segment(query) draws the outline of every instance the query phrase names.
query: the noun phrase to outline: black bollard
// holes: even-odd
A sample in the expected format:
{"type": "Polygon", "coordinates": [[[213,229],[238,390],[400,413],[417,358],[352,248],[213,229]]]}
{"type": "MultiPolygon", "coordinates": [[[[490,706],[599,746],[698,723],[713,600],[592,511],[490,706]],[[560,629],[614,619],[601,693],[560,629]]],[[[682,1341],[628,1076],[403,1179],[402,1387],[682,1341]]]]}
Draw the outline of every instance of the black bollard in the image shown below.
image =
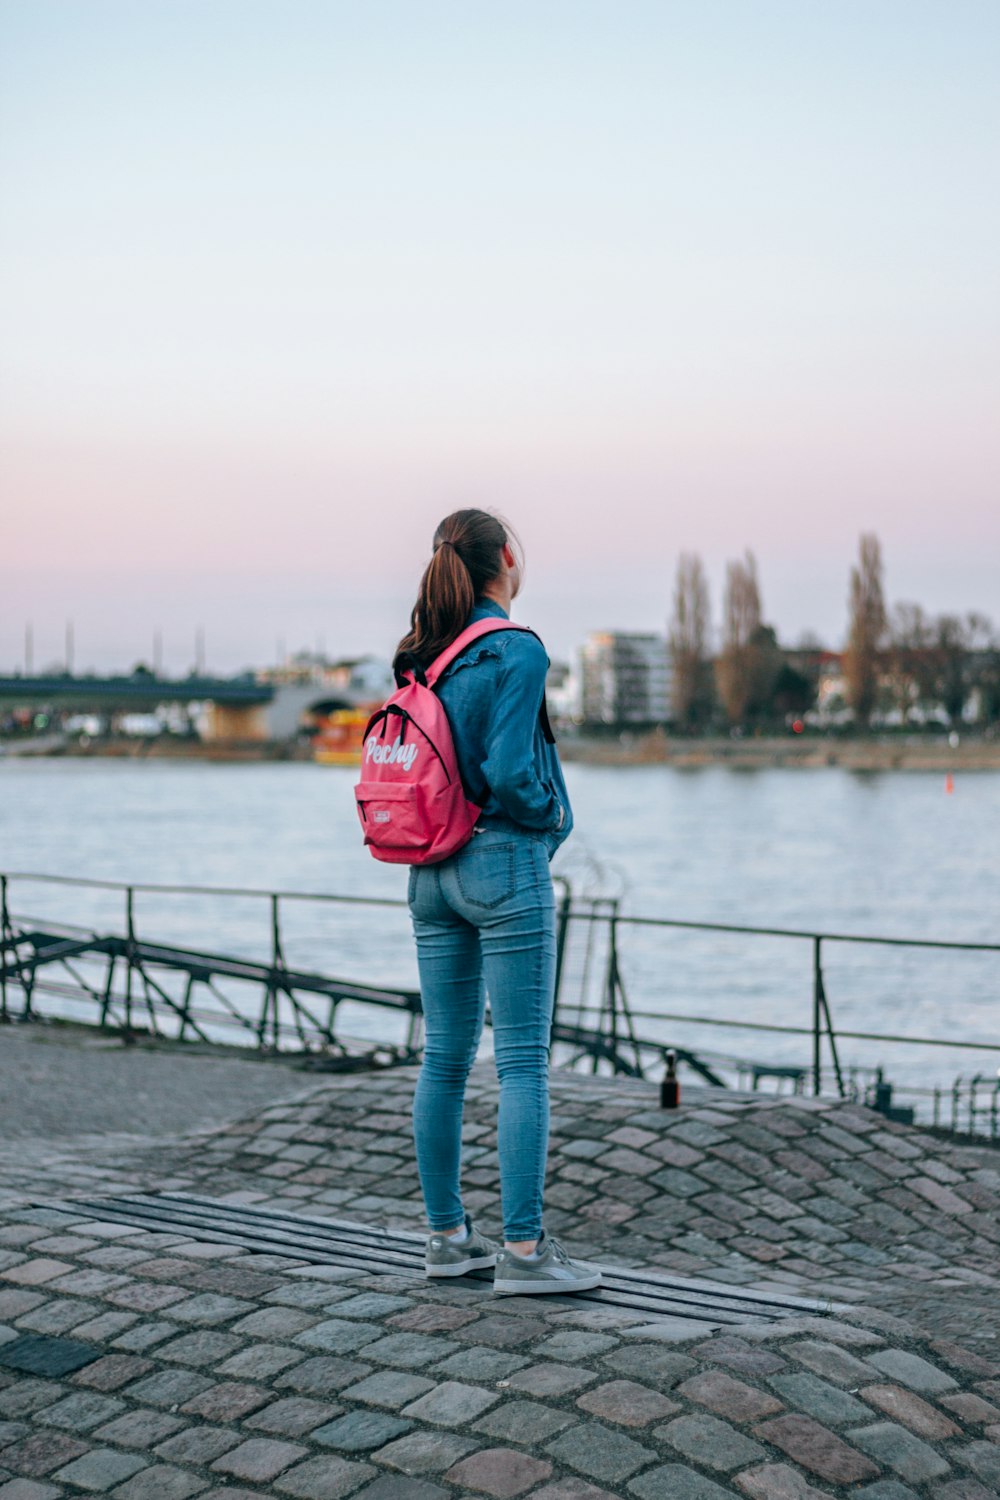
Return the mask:
{"type": "Polygon", "coordinates": [[[675,1109],[679,1106],[680,1098],[680,1089],[676,1071],[676,1052],[669,1049],[666,1054],[666,1072],[661,1082],[660,1095],[661,1107],[665,1109],[675,1109]]]}

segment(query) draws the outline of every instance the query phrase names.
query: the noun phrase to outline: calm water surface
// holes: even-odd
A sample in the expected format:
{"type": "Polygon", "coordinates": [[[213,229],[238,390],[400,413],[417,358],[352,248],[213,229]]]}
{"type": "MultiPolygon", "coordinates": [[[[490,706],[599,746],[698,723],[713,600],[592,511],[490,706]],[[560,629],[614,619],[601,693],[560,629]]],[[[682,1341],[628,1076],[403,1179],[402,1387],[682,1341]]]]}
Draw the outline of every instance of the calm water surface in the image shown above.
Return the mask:
{"type": "MultiPolygon", "coordinates": [[[[857,774],[838,769],[734,771],[730,769],[611,768],[567,767],[578,829],[554,864],[579,890],[620,894],[628,912],[701,921],[996,943],[1000,940],[1000,773],[962,775],[949,797],[939,773],[857,774]]],[[[352,798],[353,771],[305,764],[219,764],[8,759],[0,762],[0,870],[95,876],[124,881],[236,886],[402,898],[406,871],[380,866],[361,847],[352,798]]],[[[630,1002],[639,1011],[809,1024],[812,951],[806,942],[625,929],[621,964],[630,1002]]],[[[827,987],[836,1026],[849,1029],[996,1040],[1000,956],[837,946],[824,952],[827,987]]],[[[287,962],[363,981],[417,984],[407,913],[289,902],[284,915],[287,962]]],[[[137,912],[140,935],[262,958],[270,951],[266,904],[246,898],[172,897],[140,896],[137,912]]],[[[946,1053],[857,1042],[844,1044],[845,1061],[866,1067],[883,1061],[897,1082],[948,1084],[957,1073],[995,1072],[1000,1053],[985,1050],[946,1053]]],[[[808,1040],[643,1019],[636,1029],[702,1051],[761,1061],[805,1062],[808,1040]]],[[[14,883],[15,912],[121,930],[120,896],[14,883]]],[[[569,992],[599,985],[602,956],[579,932],[568,953],[569,992]]]]}

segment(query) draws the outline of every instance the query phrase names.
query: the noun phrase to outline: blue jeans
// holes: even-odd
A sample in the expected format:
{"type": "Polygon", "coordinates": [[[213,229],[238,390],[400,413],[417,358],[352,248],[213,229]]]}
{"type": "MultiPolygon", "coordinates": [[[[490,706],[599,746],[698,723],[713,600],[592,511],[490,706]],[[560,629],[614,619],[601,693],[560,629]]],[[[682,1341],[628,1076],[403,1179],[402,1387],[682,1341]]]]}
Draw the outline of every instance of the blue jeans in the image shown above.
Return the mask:
{"type": "Polygon", "coordinates": [[[482,1034],[485,998],[489,995],[500,1096],[498,1119],[498,1152],[505,1239],[516,1242],[538,1238],[542,1227],[542,1201],[549,1128],[548,1071],[556,960],[554,895],[548,865],[551,843],[543,836],[512,825],[483,827],[460,852],[439,864],[411,869],[409,901],[416,942],[427,1038],[414,1101],[414,1133],[418,1168],[431,1229],[453,1229],[465,1221],[460,1185],[461,1124],[466,1082],[482,1034]]]}

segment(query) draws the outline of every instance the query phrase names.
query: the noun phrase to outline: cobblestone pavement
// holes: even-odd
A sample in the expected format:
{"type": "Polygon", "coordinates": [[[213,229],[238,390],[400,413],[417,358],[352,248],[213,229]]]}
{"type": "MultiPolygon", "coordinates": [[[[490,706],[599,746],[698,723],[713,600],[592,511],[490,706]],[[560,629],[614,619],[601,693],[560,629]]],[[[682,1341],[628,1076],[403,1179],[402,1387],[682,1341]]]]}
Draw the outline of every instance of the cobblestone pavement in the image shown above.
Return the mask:
{"type": "MultiPolygon", "coordinates": [[[[61,1198],[144,1189],[184,1189],[268,1208],[414,1228],[420,1217],[407,1122],[413,1074],[398,1072],[315,1081],[307,1098],[277,1102],[220,1129],[161,1141],[18,1146],[0,1153],[0,1500],[55,1500],[62,1494],[110,1494],[117,1500],[250,1500],[264,1496],[390,1500],[524,1496],[537,1500],[810,1500],[851,1495],[870,1500],[983,1500],[1000,1495],[1000,1366],[996,1351],[1000,1158],[991,1148],[959,1148],[852,1107],[691,1092],[680,1112],[661,1114],[648,1085],[556,1076],[549,1225],[575,1248],[602,1260],[852,1301],[843,1314],[725,1331],[651,1320],[647,1313],[556,1298],[494,1298],[486,1285],[344,1270],[94,1219],[94,1212],[33,1206],[61,1198]],[[952,1335],[954,1306],[980,1310],[979,1325],[952,1335]],[[907,1299],[919,1310],[914,1323],[893,1315],[907,1299]]],[[[465,1172],[470,1204],[486,1228],[496,1227],[495,1085],[479,1071],[470,1091],[465,1172]]]]}

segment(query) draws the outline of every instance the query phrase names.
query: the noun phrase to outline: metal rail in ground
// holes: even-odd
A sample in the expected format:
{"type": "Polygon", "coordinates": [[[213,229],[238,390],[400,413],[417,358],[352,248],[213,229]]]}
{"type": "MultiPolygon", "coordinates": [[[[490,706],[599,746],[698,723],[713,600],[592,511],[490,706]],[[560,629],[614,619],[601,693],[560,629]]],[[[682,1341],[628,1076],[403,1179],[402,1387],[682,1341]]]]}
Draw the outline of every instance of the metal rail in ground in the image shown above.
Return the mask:
{"type": "MultiPolygon", "coordinates": [[[[181,1233],[192,1239],[230,1244],[252,1252],[281,1255],[312,1263],[378,1274],[391,1274],[423,1280],[423,1236],[409,1232],[233,1204],[195,1195],[164,1193],[64,1201],[37,1205],[75,1218],[99,1216],[103,1220],[135,1225],[152,1232],[181,1233]]],[[[737,1327],[749,1323],[774,1322],[791,1317],[824,1315],[832,1310],[830,1303],[729,1287],[708,1281],[674,1277],[647,1270],[605,1268],[602,1288],[573,1296],[602,1305],[635,1311],[649,1317],[688,1320],[737,1327]]]]}

